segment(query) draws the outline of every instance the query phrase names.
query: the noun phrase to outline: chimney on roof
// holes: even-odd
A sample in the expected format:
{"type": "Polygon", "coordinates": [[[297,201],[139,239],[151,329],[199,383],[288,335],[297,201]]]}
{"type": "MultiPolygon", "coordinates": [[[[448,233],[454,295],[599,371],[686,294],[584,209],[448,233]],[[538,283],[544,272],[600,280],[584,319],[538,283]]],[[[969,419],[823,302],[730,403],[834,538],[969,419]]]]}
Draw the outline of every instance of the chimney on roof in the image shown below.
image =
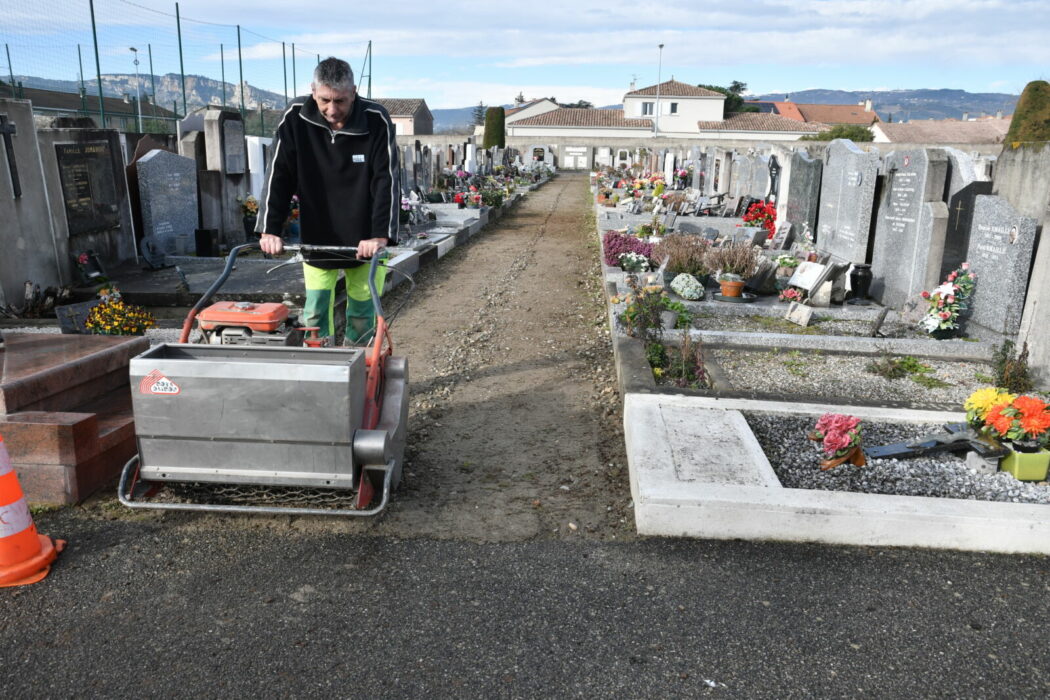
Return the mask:
{"type": "Polygon", "coordinates": [[[969,114],[968,112],[964,112],[962,116],[962,121],[969,121],[969,114]]]}
{"type": "Polygon", "coordinates": [[[636,84],[635,80],[632,80],[629,85],[629,91],[633,92],[636,88],[636,84]]]}
{"type": "Polygon", "coordinates": [[[785,103],[786,102],[790,102],[791,101],[790,96],[789,94],[786,94],[784,98],[785,103]]]}
{"type": "Polygon", "coordinates": [[[1003,112],[1001,109],[996,111],[996,119],[1002,119],[1003,117],[1003,112]]]}
{"type": "Polygon", "coordinates": [[[867,99],[862,103],[864,106],[864,111],[868,112],[872,111],[872,101],[871,99],[867,99]]]}

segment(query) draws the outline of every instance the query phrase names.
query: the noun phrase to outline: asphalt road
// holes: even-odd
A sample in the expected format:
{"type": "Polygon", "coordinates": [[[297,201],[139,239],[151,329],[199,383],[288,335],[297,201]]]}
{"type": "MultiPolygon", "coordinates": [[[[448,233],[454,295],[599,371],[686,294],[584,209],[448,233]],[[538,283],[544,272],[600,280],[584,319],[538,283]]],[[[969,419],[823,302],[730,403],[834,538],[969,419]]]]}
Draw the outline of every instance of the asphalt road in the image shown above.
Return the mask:
{"type": "Polygon", "coordinates": [[[716,695],[743,697],[1045,697],[1050,689],[1047,647],[1050,565],[1045,558],[923,551],[641,538],[630,543],[560,540],[492,544],[310,532],[290,519],[219,518],[180,513],[108,520],[105,510],[74,508],[37,517],[41,531],[71,540],[48,579],[34,586],[0,590],[0,670],[4,698],[131,696],[257,697],[662,697],[716,695]]]}

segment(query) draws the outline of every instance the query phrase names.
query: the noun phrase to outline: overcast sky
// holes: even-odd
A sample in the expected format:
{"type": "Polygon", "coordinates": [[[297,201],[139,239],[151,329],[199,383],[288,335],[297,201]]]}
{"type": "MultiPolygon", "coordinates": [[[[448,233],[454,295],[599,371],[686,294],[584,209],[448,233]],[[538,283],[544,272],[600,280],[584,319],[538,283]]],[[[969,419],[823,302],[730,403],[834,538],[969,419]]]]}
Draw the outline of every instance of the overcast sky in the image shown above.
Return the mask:
{"type": "MultiPolygon", "coordinates": [[[[286,68],[290,94],[307,92],[316,54],[342,56],[361,74],[368,40],[372,41],[372,95],[376,97],[423,97],[432,108],[509,103],[520,93],[527,98],[553,96],[564,103],[584,99],[598,105],[618,104],[633,79],[641,87],[672,78],[691,84],[727,85],[735,79],[746,83],[751,93],[789,93],[810,88],[865,90],[955,88],[976,92],[1018,93],[1029,80],[1050,78],[1050,0],[726,0],[718,2],[592,0],[499,2],[459,1],[332,2],[255,0],[180,0],[186,72],[221,77],[219,43],[223,44],[226,81],[235,83],[239,75],[236,23],[241,25],[243,76],[252,85],[283,93],[286,68]],[[295,82],[292,75],[291,43],[296,45],[295,82]]],[[[78,70],[77,43],[89,78],[95,71],[87,0],[4,0],[5,10],[0,16],[0,37],[11,53],[10,72],[75,80],[78,70]]],[[[148,73],[147,48],[152,49],[155,74],[180,71],[173,2],[95,0],[102,73],[133,72],[131,45],[140,49],[141,72],[148,73]]],[[[7,78],[6,54],[0,56],[7,78]]]]}

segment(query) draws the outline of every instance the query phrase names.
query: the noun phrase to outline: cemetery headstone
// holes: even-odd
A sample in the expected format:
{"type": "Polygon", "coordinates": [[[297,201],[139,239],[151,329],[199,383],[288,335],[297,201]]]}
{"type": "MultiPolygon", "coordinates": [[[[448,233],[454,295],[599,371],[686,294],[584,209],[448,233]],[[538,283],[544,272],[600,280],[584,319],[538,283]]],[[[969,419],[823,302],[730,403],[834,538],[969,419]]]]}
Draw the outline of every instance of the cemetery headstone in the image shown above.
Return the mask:
{"type": "Polygon", "coordinates": [[[771,239],[770,248],[774,250],[788,250],[792,244],[794,239],[794,235],[792,231],[792,223],[785,221],[778,225],[773,238],[771,239]]]}
{"type": "Polygon", "coordinates": [[[9,303],[19,305],[24,297],[24,283],[30,279],[43,288],[72,282],[70,264],[56,251],[58,240],[52,228],[52,218],[48,208],[48,194],[41,159],[41,152],[30,101],[0,98],[0,111],[5,129],[3,135],[4,147],[0,149],[0,218],[2,222],[4,247],[5,251],[20,251],[17,255],[0,253],[0,306],[9,303]]]}
{"type": "Polygon", "coordinates": [[[965,261],[968,250],[969,235],[972,224],[974,201],[977,195],[988,195],[992,193],[992,182],[980,176],[973,157],[955,148],[945,148],[949,163],[947,194],[948,221],[944,247],[943,261],[940,272],[940,279],[944,279],[949,273],[965,261]]]}
{"type": "Polygon", "coordinates": [[[791,152],[785,167],[786,174],[785,181],[780,187],[784,195],[778,198],[778,207],[783,213],[783,218],[796,231],[801,230],[804,223],[808,225],[810,231],[817,231],[817,220],[821,189],[821,180],[823,165],[821,160],[812,158],[805,152],[791,152]]]}
{"type": "Polygon", "coordinates": [[[808,326],[812,318],[813,308],[809,306],[792,301],[785,316],[785,319],[800,326],[804,327],[808,326]]]}
{"type": "Polygon", "coordinates": [[[197,227],[197,200],[196,165],[193,160],[161,150],[153,150],[137,162],[138,185],[142,210],[143,234],[154,237],[163,251],[168,254],[190,255],[195,247],[195,231],[197,227]]]}
{"type": "Polygon", "coordinates": [[[879,157],[877,153],[865,152],[848,140],[835,139],[827,147],[824,155],[816,245],[819,251],[826,252],[836,259],[848,262],[867,262],[867,254],[879,157]]]}
{"type": "Polygon", "coordinates": [[[1028,285],[1036,234],[1036,219],[1021,215],[1008,201],[996,196],[978,195],[976,199],[967,258],[978,279],[971,306],[972,310],[970,321],[974,324],[1006,336],[1014,336],[1020,328],[1022,306],[1028,285]]]}
{"type": "Polygon", "coordinates": [[[769,156],[758,156],[753,160],[752,172],[749,187],[748,195],[756,199],[764,200],[769,196],[771,184],[770,177],[770,160],[769,156]]]}
{"type": "Polygon", "coordinates": [[[891,152],[885,156],[883,164],[885,179],[876,219],[876,229],[872,258],[872,275],[871,296],[884,305],[899,309],[905,301],[939,284],[948,218],[947,208],[942,201],[948,170],[948,157],[941,149],[910,149],[891,152]]]}

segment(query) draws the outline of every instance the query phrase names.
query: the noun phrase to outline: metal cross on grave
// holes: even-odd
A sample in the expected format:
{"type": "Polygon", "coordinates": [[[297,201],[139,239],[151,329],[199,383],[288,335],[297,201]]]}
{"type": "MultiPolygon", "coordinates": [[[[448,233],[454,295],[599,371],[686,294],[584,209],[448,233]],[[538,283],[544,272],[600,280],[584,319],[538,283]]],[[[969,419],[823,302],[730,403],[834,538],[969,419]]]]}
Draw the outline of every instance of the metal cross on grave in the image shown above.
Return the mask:
{"type": "Polygon", "coordinates": [[[958,227],[960,220],[962,212],[966,211],[961,198],[957,203],[957,207],[953,210],[956,214],[956,218],[954,226],[958,227]]]}
{"type": "Polygon", "coordinates": [[[3,138],[6,156],[11,179],[13,194],[14,198],[20,198],[22,193],[15,158],[12,137],[16,132],[16,124],[9,122],[7,114],[0,114],[0,135],[3,138]]]}

